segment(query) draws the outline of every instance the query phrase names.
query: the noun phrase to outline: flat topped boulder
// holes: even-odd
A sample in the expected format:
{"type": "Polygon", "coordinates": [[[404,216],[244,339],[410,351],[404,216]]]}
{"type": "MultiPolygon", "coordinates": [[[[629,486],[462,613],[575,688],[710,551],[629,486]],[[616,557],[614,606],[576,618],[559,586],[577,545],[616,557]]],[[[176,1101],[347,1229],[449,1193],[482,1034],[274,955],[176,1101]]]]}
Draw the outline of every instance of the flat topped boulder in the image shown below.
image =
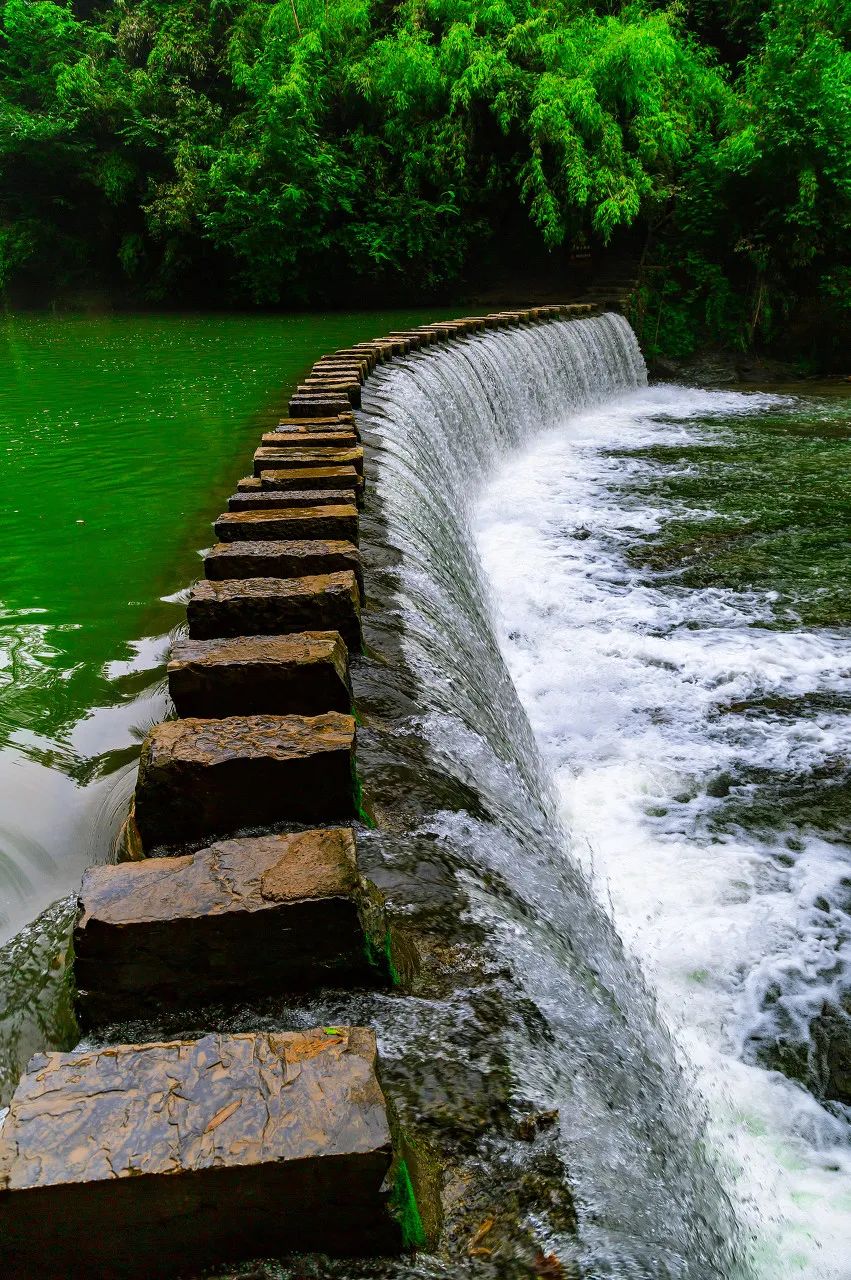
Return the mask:
{"type": "Polygon", "coordinates": [[[252,487],[235,493],[228,500],[228,511],[278,510],[316,506],[347,506],[356,508],[356,493],[352,490],[322,490],[262,491],[260,477],[249,477],[254,482],[252,487]]]}
{"type": "Polygon", "coordinates": [[[335,416],[351,408],[350,400],[346,397],[322,391],[300,393],[289,400],[289,414],[293,417],[320,417],[335,416]]]}
{"type": "Polygon", "coordinates": [[[381,954],[384,941],[374,889],[371,896],[358,875],[354,831],[336,828],[222,841],[188,856],[159,858],[89,869],[83,879],[73,945],[78,1009],[85,1026],[134,1015],[141,1002],[151,1006],[185,1006],[319,985],[372,981],[381,973],[368,957],[381,954]]]}
{"type": "Polygon", "coordinates": [[[363,450],[361,446],[354,446],[346,448],[301,448],[279,445],[275,447],[260,446],[254,453],[254,474],[259,476],[266,470],[280,470],[303,469],[314,467],[353,467],[359,475],[363,476],[363,450]]]}
{"type": "Polygon", "coordinates": [[[358,515],[355,507],[340,505],[330,506],[324,505],[315,507],[296,507],[268,510],[263,508],[221,513],[213,526],[217,537],[222,542],[283,540],[288,541],[319,540],[342,541],[358,545],[358,515]]]}
{"type": "Polygon", "coordinates": [[[261,439],[261,445],[265,447],[302,450],[307,449],[331,450],[357,447],[358,443],[355,431],[342,429],[334,431],[328,429],[315,432],[308,432],[302,429],[288,431],[280,429],[264,433],[261,439]]]}
{"type": "Polygon", "coordinates": [[[194,639],[242,636],[283,635],[304,631],[339,631],[350,650],[359,651],[361,644],[360,619],[360,591],[355,573],[346,571],[298,578],[255,578],[200,582],[193,587],[187,604],[189,635],[194,639]]]}
{"type": "Polygon", "coordinates": [[[312,416],[308,417],[300,416],[289,416],[279,420],[278,427],[282,429],[292,429],[306,427],[311,431],[326,426],[337,427],[340,423],[353,424],[356,419],[350,405],[345,410],[328,416],[312,416]]]}
{"type": "Polygon", "coordinates": [[[152,728],[142,746],[135,800],[135,822],[144,851],[197,849],[211,838],[272,828],[287,822],[313,822],[354,816],[356,809],[354,774],[355,722],[349,714],[329,713],[313,717],[265,715],[167,721],[152,728]]]}
{"type": "Polygon", "coordinates": [[[207,552],[204,561],[205,576],[210,580],[243,579],[254,577],[285,578],[299,577],[348,570],[355,574],[363,596],[363,576],[361,559],[356,546],[345,540],[302,539],[273,541],[249,540],[218,544],[207,552]]]}
{"type": "Polygon", "coordinates": [[[353,466],[318,465],[291,469],[272,467],[260,473],[261,488],[265,490],[320,489],[336,488],[348,490],[352,489],[360,495],[363,490],[363,478],[353,466]]]}
{"type": "Polygon", "coordinates": [[[374,1033],[361,1027],[311,1031],[226,1035],[35,1056],[19,1085],[0,1131],[0,1237],[3,1241],[3,1275],[18,1280],[63,1276],[63,1280],[150,1280],[223,1263],[299,1250],[347,1254],[398,1252],[403,1238],[389,1211],[386,1190],[393,1160],[390,1120],[377,1076],[374,1033]]]}
{"type": "Polygon", "coordinates": [[[289,635],[250,636],[209,640],[186,639],[174,643],[168,668],[169,691],[179,716],[220,718],[233,715],[274,714],[316,715],[328,711],[349,712],[351,705],[347,647],[338,632],[311,631],[289,635]]]}

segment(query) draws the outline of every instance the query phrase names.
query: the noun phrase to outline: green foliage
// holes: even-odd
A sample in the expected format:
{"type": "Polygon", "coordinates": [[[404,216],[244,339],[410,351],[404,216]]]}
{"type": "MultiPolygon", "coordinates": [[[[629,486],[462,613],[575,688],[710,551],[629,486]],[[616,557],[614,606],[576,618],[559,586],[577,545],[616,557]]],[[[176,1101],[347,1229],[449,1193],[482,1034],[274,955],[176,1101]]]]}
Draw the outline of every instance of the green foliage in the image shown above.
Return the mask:
{"type": "Polygon", "coordinates": [[[685,351],[703,327],[744,346],[771,332],[807,292],[840,309],[845,305],[849,211],[849,3],[811,0],[680,0],[670,4],[600,0],[104,0],[100,7],[63,0],[0,0],[0,288],[73,286],[96,278],[147,298],[206,296],[274,304],[321,300],[363,280],[419,296],[460,278],[486,245],[562,255],[575,245],[605,246],[629,234],[645,242],[646,273],[635,314],[659,349],[685,351]]]}

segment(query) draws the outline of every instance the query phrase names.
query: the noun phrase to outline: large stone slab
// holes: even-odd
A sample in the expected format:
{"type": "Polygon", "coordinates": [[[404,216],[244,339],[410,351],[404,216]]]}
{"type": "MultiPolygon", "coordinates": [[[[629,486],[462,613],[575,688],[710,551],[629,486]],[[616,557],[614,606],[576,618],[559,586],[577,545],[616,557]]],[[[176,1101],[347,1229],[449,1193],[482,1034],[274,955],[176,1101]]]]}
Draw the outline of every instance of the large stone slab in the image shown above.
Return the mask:
{"type": "MultiPolygon", "coordinates": [[[[260,478],[262,489],[281,491],[301,489],[319,489],[338,488],[342,490],[355,490],[360,501],[364,486],[363,478],[356,470],[354,466],[323,466],[325,465],[292,469],[275,467],[261,472],[260,478]]],[[[241,481],[237,487],[242,488],[241,481]]]]}
{"type": "Polygon", "coordinates": [[[358,515],[355,507],[346,505],[323,505],[301,508],[247,510],[223,513],[216,521],[214,527],[216,535],[222,543],[314,540],[343,541],[356,545],[358,540],[358,515]]]}
{"type": "Polygon", "coordinates": [[[235,493],[228,500],[229,511],[276,510],[291,508],[304,508],[312,506],[349,506],[354,508],[356,504],[356,496],[353,490],[321,490],[263,491],[260,486],[260,478],[250,477],[256,482],[253,489],[235,493]]]}
{"type": "Polygon", "coordinates": [[[349,571],[291,579],[257,578],[198,583],[192,589],[187,606],[189,634],[192,639],[211,639],[222,637],[290,634],[303,631],[339,631],[350,650],[359,651],[361,644],[360,621],[360,591],[355,574],[349,571]]]}
{"type": "Polygon", "coordinates": [[[260,475],[267,470],[278,470],[309,469],[316,466],[323,467],[353,467],[359,475],[363,475],[363,449],[359,446],[335,449],[323,448],[298,448],[290,446],[267,447],[262,445],[254,453],[254,475],[260,475]]]}
{"type": "Polygon", "coordinates": [[[261,442],[262,447],[294,449],[327,450],[356,448],[358,444],[358,438],[353,430],[330,430],[311,432],[300,429],[292,431],[277,429],[262,435],[261,442]]]}
{"type": "Polygon", "coordinates": [[[205,575],[209,580],[244,579],[254,577],[289,578],[349,570],[355,573],[363,596],[363,575],[360,555],[355,545],[348,540],[243,540],[217,544],[207,552],[204,561],[205,575]]]}
{"type": "Polygon", "coordinates": [[[319,392],[331,396],[344,396],[354,408],[359,408],[361,404],[361,383],[357,378],[353,378],[345,373],[323,373],[309,375],[304,383],[298,385],[296,392],[297,396],[319,392]]]}
{"type": "Polygon", "coordinates": [[[377,1076],[374,1033],[362,1028],[317,1029],[301,1033],[211,1034],[198,1039],[36,1055],[19,1085],[0,1133],[0,1227],[5,1280],[155,1280],[217,1264],[299,1250],[353,1255],[398,1251],[402,1237],[388,1211],[386,1186],[393,1159],[390,1121],[377,1076]]]}
{"type": "Polygon", "coordinates": [[[376,891],[362,884],[358,871],[354,832],[344,827],[221,841],[190,855],[91,868],[84,876],[73,943],[78,1012],[85,1027],[136,1015],[140,1005],[167,1007],[191,1006],[331,983],[368,982],[387,975],[369,957],[382,955],[384,942],[376,891]]]}
{"type": "Polygon", "coordinates": [[[167,669],[170,694],[179,716],[220,718],[235,715],[270,714],[316,715],[328,711],[349,712],[351,703],[347,648],[337,632],[304,632],[291,635],[243,636],[232,639],[199,640],[187,639],[175,642],[167,669]]]}
{"type": "Polygon", "coordinates": [[[198,848],[210,838],[270,828],[287,821],[310,822],[353,816],[356,811],[354,788],[355,723],[350,715],[331,713],[313,717],[263,715],[207,719],[190,718],[162,723],[148,733],[142,747],[135,799],[135,820],[144,850],[198,848]]]}
{"type": "Polygon", "coordinates": [[[320,417],[335,416],[351,408],[348,398],[326,393],[321,392],[305,392],[291,398],[289,402],[289,414],[293,417],[320,417]]]}

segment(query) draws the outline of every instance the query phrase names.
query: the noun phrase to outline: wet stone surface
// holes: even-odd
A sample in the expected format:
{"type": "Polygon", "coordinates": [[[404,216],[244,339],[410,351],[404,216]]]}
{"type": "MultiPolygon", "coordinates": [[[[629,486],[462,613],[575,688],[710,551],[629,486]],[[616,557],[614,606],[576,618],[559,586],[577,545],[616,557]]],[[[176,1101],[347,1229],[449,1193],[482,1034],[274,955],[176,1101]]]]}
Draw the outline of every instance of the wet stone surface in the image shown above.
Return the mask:
{"type": "Polygon", "coordinates": [[[262,446],[278,449],[288,448],[297,449],[313,449],[330,450],[357,447],[358,439],[353,429],[327,430],[310,432],[306,430],[289,431],[279,428],[275,431],[263,433],[261,440],[262,446]]]}
{"type": "Polygon", "coordinates": [[[339,572],[292,579],[258,578],[199,583],[192,589],[187,607],[190,638],[207,639],[244,635],[285,634],[309,630],[337,630],[352,652],[360,649],[360,592],[354,572],[339,572]]]}
{"type": "Polygon", "coordinates": [[[230,715],[277,714],[317,715],[327,711],[349,712],[351,702],[347,648],[338,632],[305,632],[287,636],[250,636],[228,639],[178,641],[173,647],[168,669],[169,692],[179,715],[217,718],[230,715]]]}
{"type": "Polygon", "coordinates": [[[223,513],[215,522],[215,533],[221,542],[285,540],[342,540],[356,545],[358,541],[358,524],[357,511],[354,506],[336,504],[318,506],[298,507],[281,510],[254,509],[223,513]]]}
{"type": "Polygon", "coordinates": [[[384,939],[374,894],[363,887],[359,876],[353,830],[334,828],[221,841],[192,855],[91,868],[84,877],[73,941],[78,1014],[86,1027],[138,1013],[141,1004],[176,1008],[328,983],[383,981],[384,974],[370,956],[381,954],[384,939]]]}
{"type": "Polygon", "coordinates": [[[208,837],[234,834],[290,822],[313,822],[354,815],[354,780],[355,723],[349,715],[330,713],[313,717],[263,715],[171,721],[153,727],[143,743],[135,801],[135,821],[145,851],[199,847],[208,837]]]}
{"type": "Polygon", "coordinates": [[[385,1182],[392,1160],[391,1132],[385,1101],[375,1073],[375,1043],[372,1031],[348,1027],[295,1033],[207,1035],[199,1040],[120,1046],[68,1054],[37,1055],[17,1090],[0,1133],[0,1233],[3,1239],[5,1277],[160,1277],[218,1262],[302,1248],[341,1253],[392,1252],[402,1241],[388,1210],[385,1182]]]}
{"type": "Polygon", "coordinates": [[[318,449],[309,449],[290,447],[283,448],[279,447],[261,447],[256,450],[254,457],[254,474],[260,476],[264,470],[306,469],[314,466],[325,467],[353,467],[358,474],[363,475],[363,450],[359,447],[335,449],[322,448],[318,449]]]}
{"type": "Polygon", "coordinates": [[[259,478],[250,476],[248,480],[256,480],[256,484],[251,489],[233,494],[228,500],[228,511],[282,510],[293,508],[308,508],[312,506],[349,506],[354,508],[356,504],[356,496],[354,490],[303,490],[271,492],[262,492],[259,478]]]}
{"type": "Polygon", "coordinates": [[[351,570],[355,574],[363,594],[363,577],[361,561],[356,545],[344,540],[302,539],[273,541],[243,541],[217,544],[207,552],[204,562],[205,575],[208,580],[243,579],[254,577],[287,578],[351,570]]]}
{"type": "MultiPolygon", "coordinates": [[[[273,468],[263,471],[260,476],[262,490],[326,489],[335,487],[344,490],[353,490],[360,495],[363,489],[363,481],[358,471],[352,466],[340,466],[323,465],[317,466],[291,469],[273,468]]],[[[237,488],[242,487],[241,481],[237,488]]]]}

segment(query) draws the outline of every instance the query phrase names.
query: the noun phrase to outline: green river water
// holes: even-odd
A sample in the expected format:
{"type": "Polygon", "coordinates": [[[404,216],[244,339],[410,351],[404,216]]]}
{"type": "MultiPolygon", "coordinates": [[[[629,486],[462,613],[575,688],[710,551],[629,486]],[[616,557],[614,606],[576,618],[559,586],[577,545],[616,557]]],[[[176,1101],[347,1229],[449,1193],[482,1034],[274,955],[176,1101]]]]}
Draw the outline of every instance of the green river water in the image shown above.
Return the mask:
{"type": "Polygon", "coordinates": [[[246,469],[259,432],[284,408],[290,390],[320,353],[434,316],[408,312],[309,316],[117,316],[64,318],[6,315],[0,341],[0,435],[3,451],[0,504],[3,531],[0,594],[0,943],[16,933],[52,901],[74,890],[86,865],[105,858],[132,788],[139,738],[163,715],[163,637],[183,620],[183,609],[171,597],[198,576],[198,550],[212,542],[210,523],[246,469]]]}

